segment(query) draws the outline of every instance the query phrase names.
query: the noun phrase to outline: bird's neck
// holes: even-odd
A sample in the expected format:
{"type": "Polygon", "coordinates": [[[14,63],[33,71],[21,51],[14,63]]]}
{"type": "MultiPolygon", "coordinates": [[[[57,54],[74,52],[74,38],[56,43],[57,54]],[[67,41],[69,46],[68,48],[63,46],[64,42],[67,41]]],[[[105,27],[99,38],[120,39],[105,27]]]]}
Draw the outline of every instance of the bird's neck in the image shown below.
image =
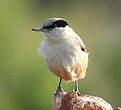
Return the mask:
{"type": "Polygon", "coordinates": [[[75,34],[75,33],[69,26],[65,28],[65,30],[60,32],[59,30],[58,32],[58,30],[52,33],[44,33],[44,42],[48,43],[49,44],[54,44],[63,42],[67,40],[73,39],[73,38],[75,34]]]}
{"type": "Polygon", "coordinates": [[[65,34],[63,31],[63,33],[59,33],[55,32],[57,33],[48,34],[44,34],[44,42],[48,43],[49,44],[54,44],[62,42],[67,39],[64,38],[65,34]]]}

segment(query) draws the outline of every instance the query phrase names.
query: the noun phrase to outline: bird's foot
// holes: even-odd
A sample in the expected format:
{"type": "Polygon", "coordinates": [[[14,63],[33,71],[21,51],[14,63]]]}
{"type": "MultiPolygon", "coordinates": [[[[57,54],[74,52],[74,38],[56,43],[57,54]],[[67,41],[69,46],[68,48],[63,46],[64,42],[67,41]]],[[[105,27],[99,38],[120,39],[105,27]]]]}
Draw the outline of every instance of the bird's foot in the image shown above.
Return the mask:
{"type": "Polygon", "coordinates": [[[77,95],[81,95],[80,94],[79,90],[72,90],[72,92],[76,93],[77,95]]]}
{"type": "Polygon", "coordinates": [[[62,91],[63,93],[63,89],[60,87],[58,87],[55,93],[56,96],[59,92],[61,92],[62,91]]]}

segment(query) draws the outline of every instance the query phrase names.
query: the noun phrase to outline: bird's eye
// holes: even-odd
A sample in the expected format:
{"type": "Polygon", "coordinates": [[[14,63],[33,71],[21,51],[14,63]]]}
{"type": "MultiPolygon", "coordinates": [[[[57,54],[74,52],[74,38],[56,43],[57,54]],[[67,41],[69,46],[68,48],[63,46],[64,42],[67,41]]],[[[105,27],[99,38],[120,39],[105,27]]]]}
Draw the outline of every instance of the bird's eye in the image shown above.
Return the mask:
{"type": "Polygon", "coordinates": [[[53,23],[55,26],[56,27],[64,27],[69,24],[65,21],[63,20],[59,20],[53,23]]]}

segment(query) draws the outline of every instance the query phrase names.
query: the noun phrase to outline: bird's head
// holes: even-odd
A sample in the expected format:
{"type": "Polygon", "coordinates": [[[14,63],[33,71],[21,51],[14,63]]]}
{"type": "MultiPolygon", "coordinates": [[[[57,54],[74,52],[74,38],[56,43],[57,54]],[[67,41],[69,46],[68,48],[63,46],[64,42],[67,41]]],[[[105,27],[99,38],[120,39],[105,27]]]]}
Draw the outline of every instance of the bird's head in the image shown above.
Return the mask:
{"type": "Polygon", "coordinates": [[[65,33],[67,32],[68,33],[67,31],[72,29],[70,27],[67,22],[67,21],[61,18],[51,18],[49,19],[43,23],[43,25],[41,27],[33,28],[32,31],[39,31],[44,32],[45,36],[52,37],[56,39],[59,38],[65,37],[65,33]]]}

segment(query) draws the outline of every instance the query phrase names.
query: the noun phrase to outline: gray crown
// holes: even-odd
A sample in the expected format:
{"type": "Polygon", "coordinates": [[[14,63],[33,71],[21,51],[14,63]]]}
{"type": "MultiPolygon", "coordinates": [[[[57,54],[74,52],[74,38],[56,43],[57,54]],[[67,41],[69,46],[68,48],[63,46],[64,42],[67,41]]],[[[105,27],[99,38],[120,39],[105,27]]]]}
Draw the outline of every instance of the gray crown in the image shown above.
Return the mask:
{"type": "Polygon", "coordinates": [[[69,24],[63,19],[61,18],[51,18],[49,19],[43,23],[43,27],[45,28],[49,28],[60,27],[64,27],[69,24]]]}

